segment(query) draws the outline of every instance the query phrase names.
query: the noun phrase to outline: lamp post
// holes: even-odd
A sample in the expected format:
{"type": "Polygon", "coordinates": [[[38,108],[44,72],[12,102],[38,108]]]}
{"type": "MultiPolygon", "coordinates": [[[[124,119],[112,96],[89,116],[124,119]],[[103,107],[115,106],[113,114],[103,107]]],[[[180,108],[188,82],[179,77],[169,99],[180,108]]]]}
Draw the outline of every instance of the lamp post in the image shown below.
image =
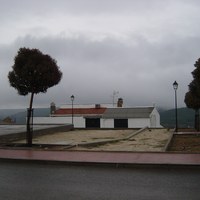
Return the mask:
{"type": "Polygon", "coordinates": [[[72,102],[72,124],[74,127],[73,117],[74,113],[73,112],[73,107],[74,97],[75,99],[74,95],[70,95],[72,96],[70,97],[72,102]]]}
{"type": "Polygon", "coordinates": [[[176,81],[173,83],[173,87],[175,92],[175,117],[176,123],[175,132],[179,131],[178,130],[178,122],[177,109],[177,94],[178,84],[176,81]]]}

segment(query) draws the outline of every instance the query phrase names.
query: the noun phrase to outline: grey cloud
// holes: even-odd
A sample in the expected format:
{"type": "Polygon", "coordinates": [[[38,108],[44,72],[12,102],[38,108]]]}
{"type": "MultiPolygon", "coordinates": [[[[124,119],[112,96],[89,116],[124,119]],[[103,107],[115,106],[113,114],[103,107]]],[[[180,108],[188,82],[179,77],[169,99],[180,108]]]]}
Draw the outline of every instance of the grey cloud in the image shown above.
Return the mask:
{"type": "Polygon", "coordinates": [[[10,18],[15,19],[13,18],[19,19],[22,17],[28,16],[41,17],[39,16],[47,17],[55,14],[64,13],[65,15],[70,14],[77,15],[75,16],[81,15],[85,15],[112,14],[118,14],[116,15],[125,14],[131,14],[139,13],[144,15],[146,13],[153,13],[157,12],[161,13],[167,9],[171,10],[180,10],[184,6],[188,6],[188,8],[194,7],[198,7],[200,4],[199,0],[192,0],[188,2],[187,0],[169,0],[165,1],[155,0],[140,0],[142,1],[134,0],[100,0],[102,1],[96,0],[57,0],[55,3],[55,0],[34,0],[36,1],[28,0],[13,1],[11,0],[0,0],[1,5],[0,10],[0,16],[4,18],[4,20],[9,20],[10,18]]]}
{"type": "MultiPolygon", "coordinates": [[[[48,13],[49,12],[53,13],[56,12],[65,12],[79,14],[86,14],[90,13],[94,14],[101,13],[108,13],[115,12],[113,13],[126,12],[135,12],[139,10],[137,9],[144,9],[148,10],[152,8],[156,8],[168,4],[158,0],[150,0],[152,1],[146,0],[141,1],[133,0],[123,0],[125,1],[117,0],[100,0],[102,1],[96,0],[57,0],[55,4],[55,0],[34,0],[36,1],[26,0],[15,1],[9,0],[2,0],[0,1],[1,5],[1,9],[0,10],[4,13],[6,13],[12,16],[16,14],[18,14],[23,11],[24,14],[33,13],[39,15],[45,11],[48,13]]],[[[170,2],[172,1],[168,1],[168,3],[170,2]]]]}
{"type": "MultiPolygon", "coordinates": [[[[49,54],[57,60],[58,64],[63,72],[63,78],[60,84],[48,90],[46,94],[37,95],[34,101],[35,105],[48,105],[52,101],[62,104],[70,101],[69,97],[73,93],[76,97],[76,102],[83,103],[112,103],[111,95],[114,89],[120,92],[119,96],[122,96],[127,104],[135,106],[142,105],[151,105],[155,102],[158,106],[171,107],[173,100],[173,91],[172,84],[175,79],[179,82],[180,86],[179,91],[180,100],[180,105],[184,107],[183,99],[191,77],[190,73],[193,69],[193,65],[198,56],[198,45],[195,41],[199,41],[199,38],[190,38],[184,39],[174,38],[174,40],[162,42],[158,44],[150,43],[143,38],[135,45],[131,45],[114,39],[108,38],[101,41],[92,41],[87,38],[82,36],[75,38],[61,38],[59,37],[41,38],[28,37],[16,39],[15,43],[6,48],[1,48],[0,51],[4,56],[7,54],[7,65],[4,76],[7,76],[11,62],[10,60],[14,50],[16,54],[19,47],[39,48],[42,51],[49,54]]],[[[10,104],[16,99],[15,103],[27,105],[28,97],[18,97],[16,91],[8,86],[7,78],[4,77],[1,84],[5,86],[6,90],[2,88],[2,93],[10,99],[8,101],[4,98],[0,100],[0,105],[10,102],[10,104]]],[[[4,67],[6,63],[4,60],[4,67]]]]}
{"type": "Polygon", "coordinates": [[[155,103],[159,106],[168,107],[173,106],[173,92],[172,84],[174,80],[178,81],[179,106],[185,106],[183,101],[188,85],[192,78],[190,72],[194,69],[193,65],[200,56],[199,51],[200,31],[197,25],[200,17],[198,9],[200,5],[200,1],[172,0],[165,1],[155,0],[150,1],[146,0],[137,1],[127,0],[123,1],[119,0],[102,1],[92,0],[57,1],[51,0],[37,0],[33,1],[27,0],[13,1],[9,0],[0,0],[1,5],[0,10],[1,32],[0,45],[0,61],[1,71],[0,86],[1,90],[0,107],[8,105],[13,106],[23,105],[28,106],[28,97],[20,97],[14,89],[10,87],[7,78],[8,70],[10,72],[14,57],[20,47],[38,48],[43,52],[49,54],[57,60],[58,64],[63,72],[63,78],[60,84],[48,90],[46,94],[40,94],[35,97],[34,106],[49,105],[50,101],[55,101],[57,104],[70,103],[70,97],[72,93],[76,96],[76,102],[83,103],[107,103],[112,102],[112,94],[113,90],[118,90],[126,103],[133,106],[144,105],[155,103]],[[64,23],[69,20],[73,23],[64,23]],[[73,17],[77,19],[73,22],[73,17]],[[82,29],[78,29],[80,25],[82,29]]]}

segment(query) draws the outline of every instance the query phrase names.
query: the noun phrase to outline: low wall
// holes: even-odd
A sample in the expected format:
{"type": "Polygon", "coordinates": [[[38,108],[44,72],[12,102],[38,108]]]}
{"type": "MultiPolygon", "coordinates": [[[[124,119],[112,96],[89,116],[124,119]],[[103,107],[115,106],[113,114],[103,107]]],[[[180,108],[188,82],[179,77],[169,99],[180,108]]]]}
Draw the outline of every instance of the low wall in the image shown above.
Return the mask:
{"type": "MultiPolygon", "coordinates": [[[[58,126],[46,128],[42,128],[37,130],[33,130],[33,138],[39,136],[50,134],[52,134],[58,132],[65,132],[69,131],[73,129],[73,126],[71,125],[61,125],[59,126],[58,124],[58,126]]],[[[26,139],[26,132],[19,132],[21,133],[16,133],[5,135],[0,136],[0,144],[10,143],[18,140],[26,139]]]]}

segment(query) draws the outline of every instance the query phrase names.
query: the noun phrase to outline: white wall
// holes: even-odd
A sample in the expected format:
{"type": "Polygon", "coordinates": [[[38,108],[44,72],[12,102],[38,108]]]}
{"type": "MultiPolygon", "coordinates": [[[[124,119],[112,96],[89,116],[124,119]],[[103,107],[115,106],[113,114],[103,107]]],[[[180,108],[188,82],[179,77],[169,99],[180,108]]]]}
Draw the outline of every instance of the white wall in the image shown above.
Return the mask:
{"type": "MultiPolygon", "coordinates": [[[[72,124],[72,118],[70,117],[34,117],[33,120],[33,124],[72,124]]],[[[79,128],[85,128],[85,119],[82,117],[74,117],[73,119],[74,123],[74,127],[79,128]]]]}
{"type": "Polygon", "coordinates": [[[85,118],[81,117],[74,117],[74,127],[77,128],[85,128],[86,126],[85,122],[85,118]]]}
{"type": "Polygon", "coordinates": [[[160,124],[160,115],[157,110],[155,107],[150,115],[150,127],[154,128],[158,128],[162,127],[160,124]]]}
{"type": "MultiPolygon", "coordinates": [[[[72,124],[72,118],[70,117],[34,117],[33,119],[33,123],[36,124],[72,124]]],[[[128,128],[141,128],[147,126],[151,127],[150,126],[150,119],[144,119],[138,118],[136,119],[128,119],[128,128]]],[[[73,119],[74,123],[74,127],[77,128],[85,128],[85,118],[81,117],[74,117],[73,119]]],[[[101,127],[102,128],[114,128],[114,119],[100,119],[101,127]]]]}
{"type": "Polygon", "coordinates": [[[146,126],[150,127],[150,119],[148,118],[132,118],[128,119],[128,128],[142,128],[146,126]]]}
{"type": "MultiPolygon", "coordinates": [[[[140,118],[130,118],[132,119],[128,119],[128,128],[142,128],[146,126],[150,127],[150,119],[148,118],[144,119],[140,118]]],[[[101,119],[101,128],[114,128],[114,119],[101,119]]]]}
{"type": "Polygon", "coordinates": [[[114,119],[102,119],[102,117],[100,123],[101,121],[101,128],[114,128],[114,119]]]}
{"type": "Polygon", "coordinates": [[[70,123],[71,125],[71,121],[69,122],[70,121],[65,119],[67,118],[63,117],[34,117],[33,120],[33,124],[66,124],[70,123]]]}
{"type": "MultiPolygon", "coordinates": [[[[155,109],[151,112],[150,118],[132,118],[128,119],[128,128],[141,128],[146,126],[154,128],[159,128],[161,127],[160,122],[160,116],[157,110],[155,109]]],[[[33,119],[33,123],[36,124],[72,124],[72,117],[66,116],[64,117],[34,117],[33,119]]],[[[101,117],[100,122],[101,129],[102,128],[114,128],[114,119],[102,119],[101,117]]],[[[85,128],[86,124],[85,123],[85,118],[81,117],[74,117],[73,119],[75,128],[85,128]]]]}

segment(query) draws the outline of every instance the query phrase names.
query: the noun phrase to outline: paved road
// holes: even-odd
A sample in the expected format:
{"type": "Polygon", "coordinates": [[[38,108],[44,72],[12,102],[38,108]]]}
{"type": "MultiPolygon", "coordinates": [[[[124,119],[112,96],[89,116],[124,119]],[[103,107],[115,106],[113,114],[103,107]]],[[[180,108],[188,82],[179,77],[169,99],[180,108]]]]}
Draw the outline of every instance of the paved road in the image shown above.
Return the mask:
{"type": "Polygon", "coordinates": [[[131,199],[140,200],[199,200],[200,196],[200,191],[199,187],[200,183],[200,173],[199,168],[189,168],[179,167],[177,168],[172,166],[166,167],[152,167],[118,168],[102,166],[76,166],[60,164],[40,163],[13,161],[6,161],[0,160],[0,200],[66,200],[133,200],[131,199]]]}

